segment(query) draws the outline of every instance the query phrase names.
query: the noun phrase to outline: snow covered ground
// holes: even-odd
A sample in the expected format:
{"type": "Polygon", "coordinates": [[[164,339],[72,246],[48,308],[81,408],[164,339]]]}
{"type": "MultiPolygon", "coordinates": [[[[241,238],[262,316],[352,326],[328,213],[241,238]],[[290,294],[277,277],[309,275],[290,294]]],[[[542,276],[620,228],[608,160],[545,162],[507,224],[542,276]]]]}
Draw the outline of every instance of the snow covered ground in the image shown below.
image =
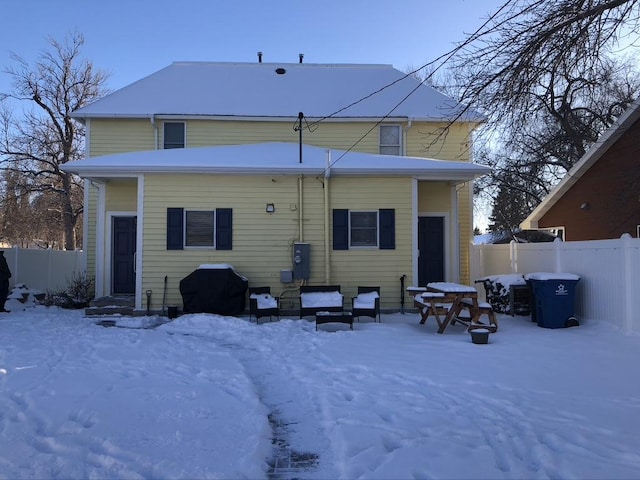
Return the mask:
{"type": "Polygon", "coordinates": [[[364,318],[350,331],[346,325],[326,325],[316,332],[314,322],[294,319],[255,324],[243,319],[206,315],[186,315],[152,329],[160,317],[119,318],[118,327],[106,328],[77,312],[8,301],[9,314],[0,314],[0,478],[112,478],[389,478],[559,478],[628,479],[640,477],[640,335],[623,333],[605,322],[592,322],[576,328],[552,330],[538,327],[527,318],[499,315],[500,329],[485,346],[473,344],[462,326],[455,325],[439,336],[433,323],[419,326],[417,314],[382,315],[382,324],[364,318]],[[289,469],[282,460],[296,460],[301,470],[289,469]]]}

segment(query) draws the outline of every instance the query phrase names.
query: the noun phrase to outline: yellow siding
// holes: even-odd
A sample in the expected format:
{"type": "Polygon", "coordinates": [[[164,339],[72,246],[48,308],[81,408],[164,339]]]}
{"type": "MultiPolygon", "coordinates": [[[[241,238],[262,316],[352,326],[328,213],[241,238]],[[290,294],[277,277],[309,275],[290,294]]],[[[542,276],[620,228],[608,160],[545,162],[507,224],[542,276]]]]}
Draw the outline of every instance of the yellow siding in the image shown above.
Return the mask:
{"type": "Polygon", "coordinates": [[[400,304],[400,278],[403,274],[412,279],[412,213],[410,208],[412,195],[412,180],[408,178],[342,178],[330,179],[331,208],[368,211],[389,208],[395,209],[395,234],[396,248],[392,250],[383,250],[366,248],[335,251],[331,250],[331,271],[332,281],[341,284],[343,293],[349,299],[356,294],[357,286],[381,286],[381,306],[398,308],[400,304]]]}
{"type": "MultiPolygon", "coordinates": [[[[230,263],[255,286],[270,285],[273,292],[280,293],[285,286],[279,282],[281,269],[291,269],[292,244],[299,240],[298,186],[296,177],[219,177],[215,176],[163,175],[145,175],[145,205],[143,290],[152,289],[157,299],[161,294],[164,275],[168,276],[168,302],[181,305],[181,298],[178,288],[179,281],[200,265],[208,263],[230,263]],[[174,251],[166,251],[166,210],[170,207],[181,207],[189,209],[233,208],[233,250],[189,249],[174,251]],[[265,212],[265,203],[275,203],[277,212],[270,215],[265,212]]],[[[411,197],[411,179],[331,179],[331,208],[369,209],[396,208],[396,251],[369,250],[331,251],[332,282],[341,283],[345,297],[351,298],[357,286],[374,283],[383,287],[383,305],[398,307],[399,301],[399,279],[402,274],[411,275],[411,212],[407,206],[411,197]]],[[[315,178],[304,178],[303,240],[311,245],[311,277],[308,284],[321,284],[325,283],[324,214],[323,184],[315,178]]],[[[298,296],[285,294],[285,300],[298,296]]]]}
{"type": "Polygon", "coordinates": [[[406,155],[456,161],[468,161],[470,157],[470,130],[473,125],[469,124],[458,124],[451,126],[447,129],[447,123],[413,122],[410,128],[405,132],[406,150],[406,155]]]}
{"type": "Polygon", "coordinates": [[[152,150],[155,148],[154,137],[154,130],[153,126],[149,120],[139,119],[92,119],[90,125],[90,149],[89,156],[98,156],[119,153],[146,150],[152,150]]]}
{"type": "MultiPolygon", "coordinates": [[[[299,133],[293,130],[294,122],[265,122],[188,120],[187,125],[187,146],[192,147],[232,144],[240,144],[270,142],[299,142],[299,133]]],[[[374,127],[374,123],[342,123],[325,122],[312,127],[312,133],[308,129],[303,130],[303,143],[322,147],[340,149],[347,149],[353,146],[354,142],[366,134],[374,127]]],[[[378,130],[374,128],[355,149],[362,152],[378,153],[378,130]]]]}
{"type": "Polygon", "coordinates": [[[459,230],[460,280],[461,283],[470,284],[475,279],[470,279],[470,247],[473,233],[472,210],[471,206],[472,188],[471,181],[463,185],[458,187],[458,201],[459,223],[459,230]]]}
{"type": "Polygon", "coordinates": [[[106,210],[109,212],[134,212],[137,208],[137,179],[119,179],[117,180],[110,180],[108,183],[108,188],[106,192],[106,210]]]}
{"type": "Polygon", "coordinates": [[[420,181],[418,185],[418,213],[424,213],[437,212],[439,213],[451,211],[451,185],[446,182],[424,181],[420,181]]]}

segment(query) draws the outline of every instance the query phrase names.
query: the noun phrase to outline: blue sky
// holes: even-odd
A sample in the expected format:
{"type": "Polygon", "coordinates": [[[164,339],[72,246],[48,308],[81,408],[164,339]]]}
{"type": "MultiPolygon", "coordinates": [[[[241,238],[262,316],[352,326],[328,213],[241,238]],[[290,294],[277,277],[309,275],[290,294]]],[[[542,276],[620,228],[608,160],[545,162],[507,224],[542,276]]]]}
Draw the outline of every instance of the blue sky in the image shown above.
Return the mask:
{"type": "MultiPolygon", "coordinates": [[[[503,0],[330,0],[310,2],[283,0],[184,0],[179,2],[163,0],[0,0],[3,16],[0,32],[0,65],[2,69],[13,63],[9,55],[13,52],[32,62],[46,45],[48,35],[60,40],[70,31],[77,30],[85,35],[84,56],[97,66],[111,73],[107,86],[111,90],[121,88],[178,60],[257,62],[256,52],[263,51],[265,62],[298,62],[298,53],[304,53],[306,63],[389,63],[401,70],[422,65],[447,52],[468,33],[480,26],[491,11],[501,4],[503,0]]],[[[10,89],[9,77],[0,73],[0,93],[10,89]]]]}

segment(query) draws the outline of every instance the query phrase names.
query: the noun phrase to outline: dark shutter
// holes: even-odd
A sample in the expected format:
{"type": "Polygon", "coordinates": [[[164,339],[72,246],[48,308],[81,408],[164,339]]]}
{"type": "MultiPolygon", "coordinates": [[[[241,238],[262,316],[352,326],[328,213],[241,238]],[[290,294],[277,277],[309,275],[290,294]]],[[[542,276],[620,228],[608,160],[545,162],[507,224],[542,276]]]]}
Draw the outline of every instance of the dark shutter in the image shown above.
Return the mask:
{"type": "Polygon", "coordinates": [[[349,237],[348,232],[348,209],[333,209],[333,250],[348,250],[348,241],[349,237]]]}
{"type": "Polygon", "coordinates": [[[232,209],[226,208],[218,208],[216,211],[216,247],[217,250],[232,250],[232,209]]]}
{"type": "Polygon", "coordinates": [[[167,250],[183,250],[183,208],[167,208],[167,233],[166,237],[167,245],[167,250]]]}
{"type": "Polygon", "coordinates": [[[379,209],[380,233],[380,249],[395,249],[395,209],[379,209]]]}

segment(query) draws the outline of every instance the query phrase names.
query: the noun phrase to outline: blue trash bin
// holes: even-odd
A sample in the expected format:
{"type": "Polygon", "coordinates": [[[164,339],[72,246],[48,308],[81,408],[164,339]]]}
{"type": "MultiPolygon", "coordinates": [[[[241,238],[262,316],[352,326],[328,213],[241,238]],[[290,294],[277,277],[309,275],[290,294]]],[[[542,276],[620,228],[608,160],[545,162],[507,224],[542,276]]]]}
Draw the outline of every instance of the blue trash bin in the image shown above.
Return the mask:
{"type": "Polygon", "coordinates": [[[539,327],[550,328],[562,328],[580,325],[575,316],[575,290],[580,277],[570,273],[557,273],[537,272],[525,275],[525,279],[531,288],[532,298],[532,320],[537,322],[539,327]]]}

